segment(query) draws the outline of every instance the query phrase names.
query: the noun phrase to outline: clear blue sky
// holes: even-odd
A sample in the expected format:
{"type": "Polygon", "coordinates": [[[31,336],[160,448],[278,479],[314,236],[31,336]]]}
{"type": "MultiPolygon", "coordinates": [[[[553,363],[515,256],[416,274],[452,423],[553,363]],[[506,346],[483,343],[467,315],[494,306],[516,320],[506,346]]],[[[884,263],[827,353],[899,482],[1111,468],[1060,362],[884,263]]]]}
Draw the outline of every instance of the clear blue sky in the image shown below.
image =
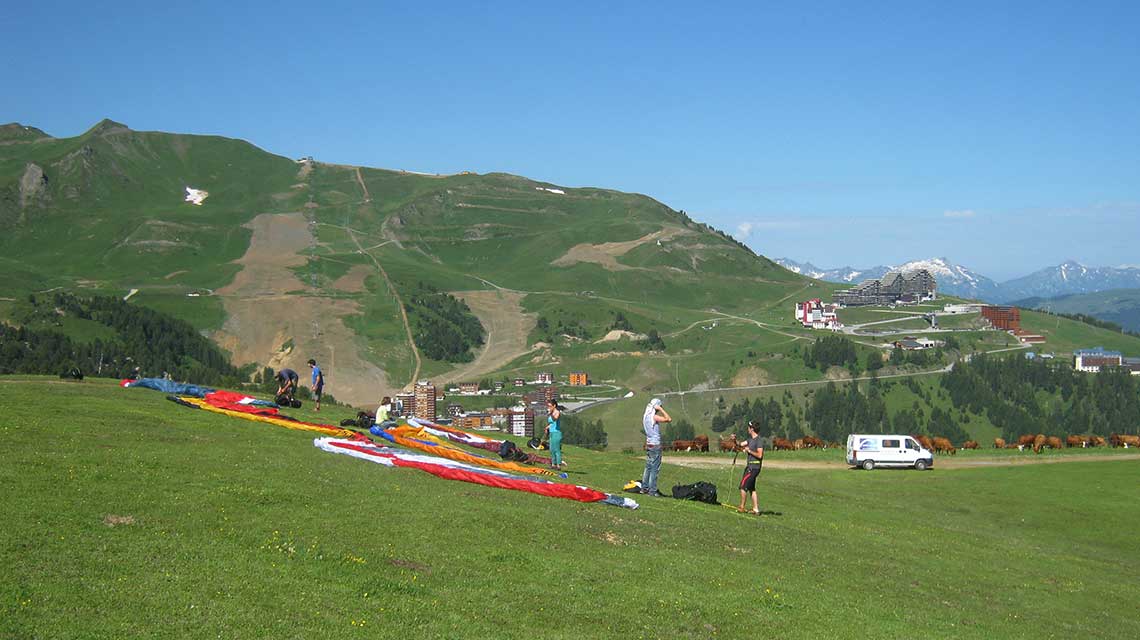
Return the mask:
{"type": "Polygon", "coordinates": [[[76,135],[106,116],[137,129],[219,134],[246,139],[276,153],[338,162],[435,172],[506,171],[569,186],[598,186],[645,193],[743,239],[758,252],[833,266],[864,266],[941,255],[1002,280],[1071,258],[1093,265],[1140,263],[1140,2],[905,2],[896,3],[799,3],[793,8],[763,3],[431,3],[376,3],[206,2],[167,10],[152,3],[25,3],[7,10],[0,26],[0,55],[5,67],[0,119],[34,125],[58,136],[76,135]]]}

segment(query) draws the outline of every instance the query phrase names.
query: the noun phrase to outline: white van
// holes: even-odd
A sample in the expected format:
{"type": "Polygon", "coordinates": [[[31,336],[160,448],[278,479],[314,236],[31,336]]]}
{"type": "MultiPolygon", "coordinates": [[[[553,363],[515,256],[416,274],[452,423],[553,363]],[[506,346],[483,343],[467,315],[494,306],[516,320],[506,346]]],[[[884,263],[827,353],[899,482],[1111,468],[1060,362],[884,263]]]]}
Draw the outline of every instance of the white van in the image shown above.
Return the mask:
{"type": "Polygon", "coordinates": [[[918,443],[913,437],[905,435],[876,435],[852,434],[848,436],[846,460],[848,464],[866,470],[873,470],[876,466],[893,467],[912,467],[921,471],[933,466],[933,454],[918,443]]]}

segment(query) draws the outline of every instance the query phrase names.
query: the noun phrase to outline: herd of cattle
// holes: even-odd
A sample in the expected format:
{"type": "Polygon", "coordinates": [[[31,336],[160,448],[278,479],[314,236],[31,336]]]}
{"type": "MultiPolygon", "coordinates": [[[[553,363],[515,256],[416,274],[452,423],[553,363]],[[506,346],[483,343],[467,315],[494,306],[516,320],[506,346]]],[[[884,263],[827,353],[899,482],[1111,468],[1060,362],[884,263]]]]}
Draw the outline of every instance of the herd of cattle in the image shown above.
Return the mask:
{"type": "MultiPolygon", "coordinates": [[[[999,449],[1033,450],[1036,454],[1046,448],[1057,449],[1079,447],[1102,447],[1110,445],[1114,447],[1140,447],[1140,436],[1112,434],[1108,439],[1098,436],[1083,436],[1071,435],[1063,440],[1059,437],[1038,435],[1021,435],[1016,443],[1006,441],[1001,438],[994,438],[993,447],[999,449]]],[[[775,450],[787,450],[840,448],[841,444],[833,442],[825,442],[810,435],[794,440],[778,437],[773,439],[772,446],[775,450]]],[[[931,438],[924,435],[915,435],[914,437],[924,448],[937,453],[956,454],[957,450],[948,439],[940,437],[931,438]]],[[[701,435],[692,440],[674,440],[672,444],[673,451],[709,451],[709,440],[707,436],[701,435]]],[[[742,451],[744,443],[733,434],[726,438],[721,436],[719,446],[721,452],[742,451]]],[[[961,449],[980,449],[979,443],[973,440],[966,440],[961,449]]]]}

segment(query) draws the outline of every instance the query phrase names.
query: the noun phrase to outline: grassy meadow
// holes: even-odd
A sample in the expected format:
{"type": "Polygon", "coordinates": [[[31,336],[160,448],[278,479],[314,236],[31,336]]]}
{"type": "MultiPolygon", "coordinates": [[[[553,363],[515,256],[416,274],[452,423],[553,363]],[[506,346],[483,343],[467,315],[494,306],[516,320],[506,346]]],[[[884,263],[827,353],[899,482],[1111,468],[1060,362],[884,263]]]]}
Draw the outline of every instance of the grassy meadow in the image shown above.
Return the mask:
{"type": "MultiPolygon", "coordinates": [[[[1140,630],[1132,605],[1140,591],[1136,566],[1140,513],[1132,508],[1140,461],[1125,454],[1117,461],[907,472],[767,468],[760,479],[761,519],[714,506],[645,497],[636,512],[446,481],[412,470],[391,469],[314,449],[312,435],[183,408],[146,389],[122,390],[104,381],[64,383],[48,378],[0,378],[0,484],[5,490],[0,506],[0,637],[165,637],[670,638],[813,638],[841,633],[873,637],[998,638],[1134,638],[1140,630]]],[[[614,492],[641,472],[641,456],[570,449],[571,481],[614,492]]],[[[704,479],[718,483],[722,501],[732,501],[739,468],[694,469],[665,464],[661,486],[704,479]]],[[[336,412],[309,413],[297,417],[338,420],[336,412]]]]}

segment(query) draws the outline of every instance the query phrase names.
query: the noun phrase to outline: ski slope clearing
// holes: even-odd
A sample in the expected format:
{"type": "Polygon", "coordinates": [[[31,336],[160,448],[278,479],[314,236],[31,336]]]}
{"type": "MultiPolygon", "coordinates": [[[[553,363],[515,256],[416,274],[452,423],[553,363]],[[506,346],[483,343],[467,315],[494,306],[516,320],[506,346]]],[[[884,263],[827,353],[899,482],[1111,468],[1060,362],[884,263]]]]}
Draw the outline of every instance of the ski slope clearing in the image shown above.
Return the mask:
{"type": "Polygon", "coordinates": [[[315,358],[326,371],[327,390],[340,400],[358,406],[369,406],[376,403],[381,395],[390,395],[397,390],[390,386],[385,372],[360,354],[357,337],[342,321],[343,317],[360,314],[359,304],[352,300],[326,298],[300,281],[291,269],[307,262],[303,254],[315,240],[302,213],[260,214],[247,225],[253,232],[248,251],[238,262],[243,267],[231,283],[215,292],[223,301],[228,320],[213,338],[232,354],[234,363],[262,363],[275,369],[289,367],[303,374],[308,358],[315,358]]]}
{"type": "Polygon", "coordinates": [[[534,350],[527,345],[526,338],[535,322],[536,314],[522,312],[521,301],[525,294],[502,290],[452,291],[454,296],[463,300],[486,329],[485,345],[475,354],[475,359],[439,377],[442,382],[475,381],[496,371],[514,359],[534,350]]]}

